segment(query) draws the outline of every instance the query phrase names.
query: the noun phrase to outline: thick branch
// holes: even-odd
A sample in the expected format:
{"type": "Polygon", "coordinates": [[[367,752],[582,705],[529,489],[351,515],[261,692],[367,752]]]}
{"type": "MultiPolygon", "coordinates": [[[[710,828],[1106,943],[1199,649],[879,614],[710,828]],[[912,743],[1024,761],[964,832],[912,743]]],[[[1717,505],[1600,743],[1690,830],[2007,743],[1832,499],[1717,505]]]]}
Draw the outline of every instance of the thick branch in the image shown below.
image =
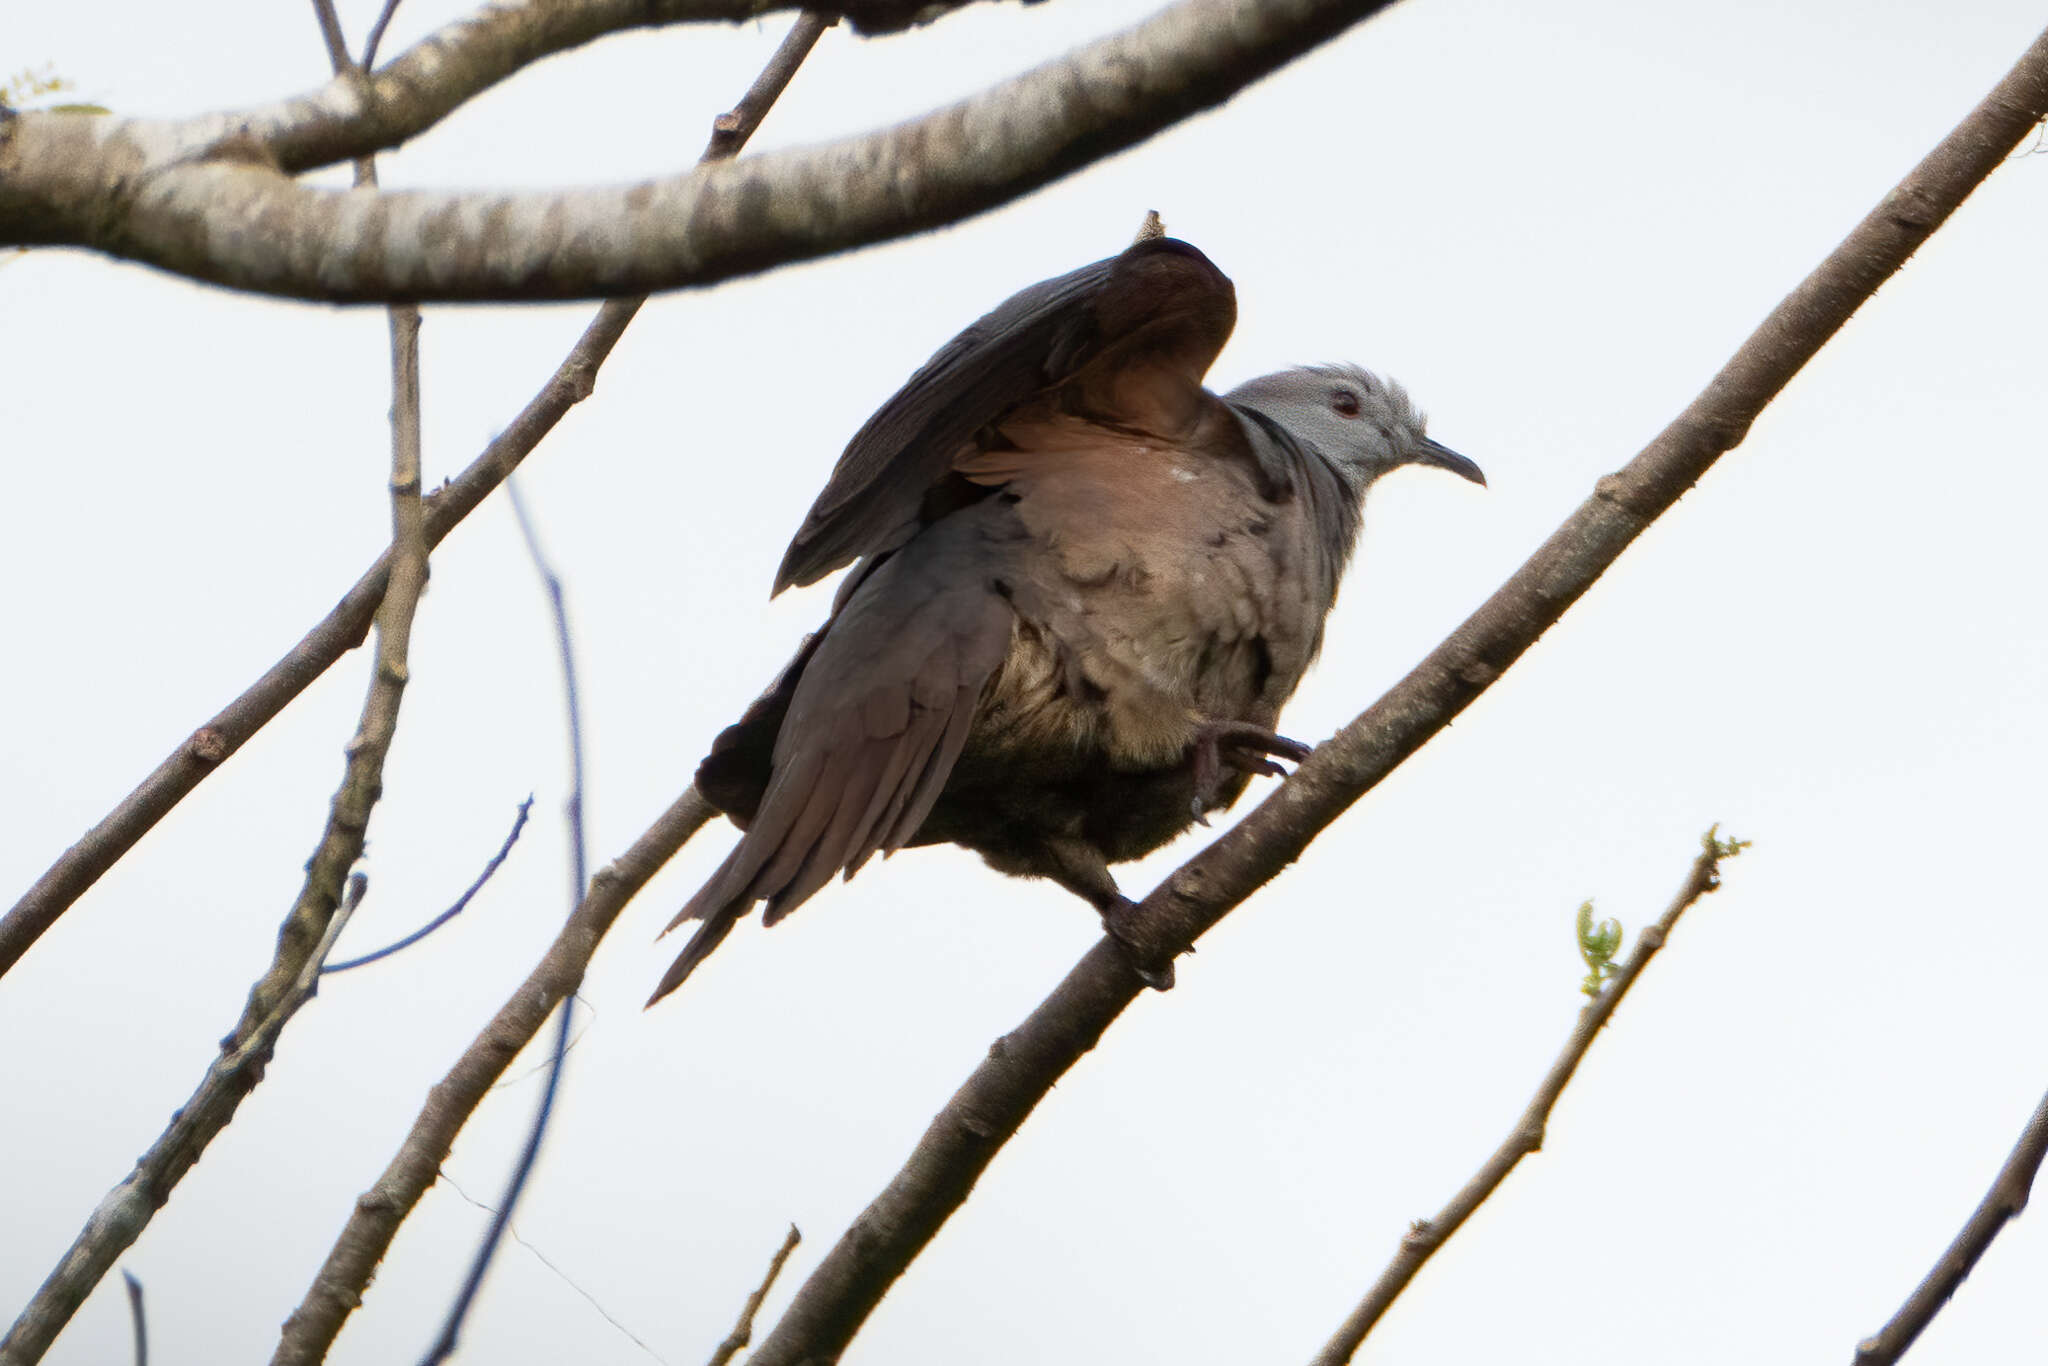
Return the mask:
{"type": "Polygon", "coordinates": [[[2048,112],[2048,34],[2044,34],[1978,108],[1927,157],[1764,322],[1687,410],[1623,470],[1611,476],[1489,600],[1383,698],[1322,746],[1244,820],[1153,890],[1128,928],[1146,940],[1133,951],[1104,938],[1015,1032],[1005,1035],[931,1124],[903,1168],[826,1255],[752,1359],[753,1366],[835,1361],[882,1296],[964,1199],[994,1156],[1055,1082],[1087,1052],[1142,988],[1128,962],[1157,962],[1182,950],[1301,854],[1311,839],[1463,710],[1581,597],[1631,542],[1742,438],[1762,408],[2048,112]]]}
{"type": "Polygon", "coordinates": [[[791,149],[642,184],[550,193],[342,192],[303,185],[260,157],[219,155],[172,160],[119,121],[23,116],[0,149],[0,244],[83,245],[233,288],[321,301],[555,299],[640,293],[702,285],[939,226],[1003,204],[1215,105],[1384,7],[1390,0],[1185,0],[1154,18],[919,120],[825,147],[791,149]]]}
{"type": "MultiPolygon", "coordinates": [[[[757,20],[770,12],[803,8],[796,0],[498,0],[438,29],[373,73],[343,72],[317,90],[261,106],[173,120],[134,119],[82,114],[23,114],[14,126],[0,119],[0,146],[12,135],[63,149],[60,155],[83,157],[76,177],[46,167],[61,178],[51,183],[85,187],[98,172],[122,172],[214,156],[257,160],[294,174],[392,149],[426,131],[467,102],[545,57],[568,51],[611,34],[689,22],[757,20]]],[[[862,33],[882,33],[929,21],[975,0],[848,0],[818,13],[829,22],[843,15],[862,33]]],[[[22,231],[24,243],[64,240],[50,234],[75,205],[68,195],[44,202],[39,194],[24,195],[0,172],[0,236],[22,231]]],[[[371,41],[380,38],[387,15],[381,16],[371,41]]]]}
{"type": "Polygon", "coordinates": [[[2048,1096],[2044,1096],[1987,1194],[1934,1267],[1882,1330],[1858,1345],[1852,1366],[1892,1366],[1908,1349],[1972,1271],[2007,1222],[2025,1210],[2034,1181],[2048,1152],[2048,1096]]]}
{"type": "Polygon", "coordinates": [[[1719,862],[1739,851],[1742,841],[1721,841],[1709,830],[1683,884],[1659,920],[1640,934],[1634,950],[1596,997],[1583,1008],[1571,1036],[1507,1138],[1466,1185],[1458,1191],[1434,1219],[1418,1221],[1403,1239],[1394,1258],[1313,1362],[1311,1366],[1346,1366],[1371,1330],[1426,1262],[1502,1184],[1522,1158],[1542,1149],[1550,1113],[1591,1046],[1650,960],[1663,948],[1680,918],[1698,899],[1720,887],[1719,862]]]}

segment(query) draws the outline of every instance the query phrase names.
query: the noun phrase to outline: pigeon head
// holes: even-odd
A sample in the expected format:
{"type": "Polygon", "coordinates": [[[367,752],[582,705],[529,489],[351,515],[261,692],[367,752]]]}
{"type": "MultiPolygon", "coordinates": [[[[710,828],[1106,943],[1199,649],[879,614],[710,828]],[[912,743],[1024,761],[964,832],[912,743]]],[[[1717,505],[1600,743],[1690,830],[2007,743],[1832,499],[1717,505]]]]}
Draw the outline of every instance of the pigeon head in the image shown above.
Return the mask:
{"type": "Polygon", "coordinates": [[[1400,466],[1414,464],[1442,468],[1483,486],[1486,479],[1476,463],[1427,437],[1425,416],[1415,408],[1402,386],[1350,364],[1298,367],[1249,381],[1225,396],[1230,404],[1254,411],[1278,424],[1297,444],[1316,453],[1334,469],[1354,495],[1361,495],[1374,480],[1400,466]]]}

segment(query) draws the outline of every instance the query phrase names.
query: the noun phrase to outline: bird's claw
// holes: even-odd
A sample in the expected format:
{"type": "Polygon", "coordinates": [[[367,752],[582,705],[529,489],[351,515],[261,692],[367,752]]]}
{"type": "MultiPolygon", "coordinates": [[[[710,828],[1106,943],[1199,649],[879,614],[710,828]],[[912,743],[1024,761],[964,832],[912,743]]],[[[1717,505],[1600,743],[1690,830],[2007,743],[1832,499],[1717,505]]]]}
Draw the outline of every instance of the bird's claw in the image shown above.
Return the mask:
{"type": "Polygon", "coordinates": [[[1286,770],[1267,756],[1275,756],[1299,763],[1310,755],[1312,747],[1246,722],[1205,722],[1197,728],[1191,747],[1195,793],[1191,806],[1195,822],[1206,826],[1205,813],[1217,805],[1216,798],[1223,784],[1225,765],[1247,775],[1286,777],[1286,770]]]}
{"type": "Polygon", "coordinates": [[[1146,986],[1161,992],[1172,989],[1175,984],[1175,971],[1171,956],[1160,958],[1144,942],[1135,929],[1139,906],[1127,898],[1119,896],[1100,913],[1104,930],[1117,945],[1126,964],[1146,986]]]}

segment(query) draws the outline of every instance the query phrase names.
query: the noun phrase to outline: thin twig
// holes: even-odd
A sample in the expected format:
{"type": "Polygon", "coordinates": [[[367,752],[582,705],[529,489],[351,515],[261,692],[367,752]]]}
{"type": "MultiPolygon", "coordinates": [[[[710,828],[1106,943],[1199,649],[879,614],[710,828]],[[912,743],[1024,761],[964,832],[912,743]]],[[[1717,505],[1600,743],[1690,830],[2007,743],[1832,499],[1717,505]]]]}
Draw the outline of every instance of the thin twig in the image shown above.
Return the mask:
{"type": "Polygon", "coordinates": [[[348,1221],[298,1307],[284,1325],[273,1366],[308,1366],[321,1360],[349,1314],[360,1306],[362,1294],[400,1226],[434,1182],[458,1134],[484,1096],[547,1021],[560,1001],[577,989],[596,946],[626,904],[679,848],[717,812],[691,787],[619,859],[594,875],[588,895],[541,960],[428,1096],[417,1119],[383,1173],[355,1203],[348,1221]]]}
{"type": "Polygon", "coordinates": [[[331,67],[338,76],[346,73],[353,65],[349,54],[345,37],[337,13],[331,0],[312,0],[322,37],[326,45],[331,67]]]}
{"type": "Polygon", "coordinates": [[[133,1354],[134,1366],[148,1366],[148,1338],[144,1302],[144,1291],[142,1283],[135,1275],[124,1269],[122,1273],[129,1304],[133,1337],[133,1354]]]}
{"type": "Polygon", "coordinates": [[[377,54],[388,27],[401,0],[387,0],[370,31],[366,41],[364,53],[359,65],[366,72],[374,68],[377,54]]]}
{"type": "Polygon", "coordinates": [[[1428,1260],[1501,1185],[1523,1157],[1541,1150],[1551,1110],[1596,1038],[1650,960],[1662,949],[1679,919],[1698,899],[1720,887],[1719,862],[1738,853],[1747,841],[1718,840],[1715,829],[1708,830],[1683,884],[1659,920],[1640,933],[1634,950],[1581,1013],[1572,1034],[1507,1138],[1472,1178],[1434,1218],[1416,1221],[1371,1289],[1318,1354],[1311,1366],[1342,1366],[1350,1361],[1367,1335],[1428,1260]]]}
{"type": "Polygon", "coordinates": [[[1879,1333],[1857,1345],[1853,1366],[1890,1366],[1901,1358],[1974,1268],[2006,1223],[2024,1211],[2035,1179],[2048,1153],[2048,1095],[2044,1095],[1992,1186],[1938,1262],[1879,1333]]]}
{"type": "Polygon", "coordinates": [[[523,831],[534,798],[530,796],[519,805],[513,826],[498,849],[476,878],[450,907],[413,932],[372,952],[325,966],[322,975],[331,975],[362,967],[398,953],[427,937],[460,914],[503,864],[523,831]]]}
{"type": "Polygon", "coordinates": [[[251,1027],[232,1035],[196,1090],[129,1175],[104,1198],[66,1254],[0,1343],[0,1366],[27,1366],[38,1361],[115,1259],[133,1244],[213,1135],[226,1125],[243,1097],[256,1085],[285,1024],[316,993],[319,965],[368,887],[360,872],[351,877],[347,897],[336,910],[295,978],[251,1027]]]}
{"type": "MultiPolygon", "coordinates": [[[[456,1137],[485,1094],[546,1021],[557,1002],[577,989],[596,947],[628,900],[715,812],[692,786],[616,862],[593,877],[587,895],[537,966],[434,1089],[384,1173],[357,1204],[302,1301],[284,1325],[272,1366],[308,1366],[322,1359],[364,1291],[398,1229],[433,1182],[456,1137]]],[[[740,130],[732,149],[741,147],[831,20],[803,13],[739,107],[750,111],[755,125],[740,130]]],[[[600,312],[599,323],[616,308],[621,331],[642,300],[609,303],[600,312]]]]}
{"type": "MultiPolygon", "coordinates": [[[[0,920],[0,976],[4,974],[90,887],[186,796],[347,653],[362,643],[388,587],[391,561],[388,549],[339,600],[334,608],[256,682],[192,734],[81,840],[68,849],[0,920]]],[[[605,303],[560,365],[512,423],[457,476],[425,500],[427,546],[434,549],[531,453],[569,411],[592,392],[596,375],[644,300],[637,298],[605,303]]]]}
{"type": "MultiPolygon", "coordinates": [[[[542,1093],[524,1145],[500,1201],[435,1342],[423,1358],[423,1366],[437,1366],[454,1354],[464,1323],[535,1166],[559,1091],[572,1031],[575,996],[571,993],[560,1002],[557,1031],[542,1093]]],[[[564,688],[564,701],[571,762],[571,784],[565,812],[569,829],[572,871],[569,913],[572,918],[587,894],[587,848],[584,823],[585,776],[580,704],[572,634],[562,582],[545,555],[515,481],[509,481],[507,490],[527,551],[549,598],[564,688]]]]}
{"type": "Polygon", "coordinates": [[[734,1329],[720,1344],[709,1360],[708,1366],[727,1366],[738,1353],[750,1344],[755,1318],[761,1305],[771,1290],[789,1257],[801,1242],[801,1234],[796,1225],[792,1224],[781,1245],[775,1254],[760,1285],[748,1296],[734,1329]]]}
{"type": "Polygon", "coordinates": [[[1098,1040],[1144,987],[1128,964],[1170,960],[1296,859],[1314,837],[1463,711],[1585,593],[1631,542],[1742,439],[1755,417],[1873,292],[1912,255],[2048,110],[2048,35],[2043,35],[1982,103],[1779,305],[1690,406],[1623,470],[1600,480],[1593,494],[1498,591],[1386,695],[1324,744],[1241,822],[1157,886],[1121,931],[1129,944],[1103,938],[1015,1031],[1003,1037],[927,1129],[904,1166],[820,1262],[753,1357],[752,1366],[835,1360],[891,1286],[964,1200],[1000,1149],[1054,1085],[1098,1040]]]}

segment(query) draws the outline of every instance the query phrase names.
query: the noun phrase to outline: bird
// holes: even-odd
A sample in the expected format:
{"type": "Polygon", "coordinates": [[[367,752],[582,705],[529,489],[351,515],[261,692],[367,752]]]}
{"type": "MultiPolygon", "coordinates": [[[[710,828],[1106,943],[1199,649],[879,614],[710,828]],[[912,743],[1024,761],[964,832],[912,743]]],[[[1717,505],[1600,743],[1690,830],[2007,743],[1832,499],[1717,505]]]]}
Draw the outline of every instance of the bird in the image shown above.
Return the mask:
{"type": "Polygon", "coordinates": [[[849,565],[825,623],[739,721],[719,734],[695,773],[699,792],[744,831],[738,844],[667,928],[699,923],[647,1004],[675,991],[758,901],[772,926],[837,876],[851,878],[876,854],[949,841],[979,853],[999,873],[1048,879],[1089,902],[1147,985],[1171,986],[1171,962],[1144,961],[1110,865],[1146,855],[1237,799],[1253,775],[1278,775],[1311,751],[1272,728],[1318,652],[1373,482],[1402,465],[1432,466],[1484,486],[1478,465],[1427,436],[1425,418],[1397,383],[1346,363],[1282,369],[1217,396],[1202,381],[1235,327],[1233,282],[1191,243],[1161,235],[1015,294],[943,346],[853,436],[782,558],[772,592],[814,583],[849,565]]]}

